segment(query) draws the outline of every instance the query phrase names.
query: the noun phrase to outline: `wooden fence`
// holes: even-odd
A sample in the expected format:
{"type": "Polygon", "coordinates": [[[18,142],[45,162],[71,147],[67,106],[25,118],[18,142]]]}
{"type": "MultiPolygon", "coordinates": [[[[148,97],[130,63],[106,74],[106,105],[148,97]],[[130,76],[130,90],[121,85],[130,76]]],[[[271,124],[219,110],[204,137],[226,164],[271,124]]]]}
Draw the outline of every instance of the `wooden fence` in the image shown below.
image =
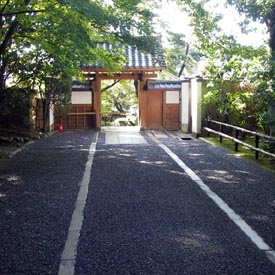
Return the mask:
{"type": "Polygon", "coordinates": [[[259,153],[270,156],[270,157],[275,158],[275,154],[271,153],[259,148],[260,141],[261,139],[275,142],[275,137],[273,137],[266,135],[253,131],[248,130],[243,128],[213,120],[209,119],[207,121],[207,127],[203,128],[208,132],[208,136],[212,133],[216,134],[220,136],[220,142],[222,142],[223,137],[234,141],[235,143],[235,151],[238,151],[238,145],[240,144],[251,149],[251,150],[255,151],[255,158],[258,159],[259,157],[259,153]],[[253,146],[239,139],[241,131],[243,133],[247,133],[255,137],[255,146],[253,146]],[[234,137],[224,133],[227,127],[235,130],[235,135],[234,137]],[[219,126],[219,131],[215,130],[210,127],[212,122],[212,124],[220,125],[219,126]]]}
{"type": "Polygon", "coordinates": [[[55,124],[60,123],[62,124],[64,129],[94,129],[95,127],[95,116],[96,114],[93,109],[91,104],[71,104],[63,106],[55,105],[55,124]],[[65,110],[64,113],[62,113],[62,110],[65,110]]]}

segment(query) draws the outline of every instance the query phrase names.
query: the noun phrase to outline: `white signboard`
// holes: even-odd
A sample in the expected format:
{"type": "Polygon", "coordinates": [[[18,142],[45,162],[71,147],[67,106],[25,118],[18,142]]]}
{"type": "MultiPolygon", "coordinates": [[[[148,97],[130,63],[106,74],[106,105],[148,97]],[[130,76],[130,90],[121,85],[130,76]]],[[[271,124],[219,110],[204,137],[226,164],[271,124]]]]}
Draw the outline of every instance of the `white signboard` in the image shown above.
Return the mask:
{"type": "Polygon", "coordinates": [[[178,104],[180,103],[179,96],[179,91],[166,91],[166,104],[178,104]]]}
{"type": "Polygon", "coordinates": [[[92,104],[92,92],[90,91],[74,91],[72,92],[72,96],[71,98],[72,104],[92,104]]]}

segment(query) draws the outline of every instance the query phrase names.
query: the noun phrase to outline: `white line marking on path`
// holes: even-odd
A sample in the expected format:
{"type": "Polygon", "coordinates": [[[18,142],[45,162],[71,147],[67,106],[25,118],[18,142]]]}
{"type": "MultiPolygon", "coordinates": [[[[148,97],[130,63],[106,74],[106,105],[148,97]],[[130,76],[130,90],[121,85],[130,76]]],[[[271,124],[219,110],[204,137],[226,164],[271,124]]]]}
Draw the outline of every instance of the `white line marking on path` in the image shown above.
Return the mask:
{"type": "Polygon", "coordinates": [[[187,174],[202,190],[209,198],[213,200],[218,207],[225,212],[230,219],[242,230],[259,249],[264,252],[269,260],[275,265],[275,250],[267,244],[265,242],[262,237],[247,224],[246,221],[241,218],[233,209],[229,207],[227,203],[208,187],[196,173],[192,170],[174,153],[166,146],[159,141],[152,133],[148,133],[151,139],[161,147],[187,174]]]}
{"type": "Polygon", "coordinates": [[[98,137],[98,133],[96,133],[95,138],[92,142],[89,149],[88,159],[86,163],[85,169],[77,199],[75,204],[75,208],[72,217],[67,238],[63,252],[61,258],[58,275],[72,275],[74,274],[76,255],[77,257],[77,246],[79,241],[80,233],[82,227],[84,211],[85,206],[88,193],[91,170],[93,162],[98,137]]]}

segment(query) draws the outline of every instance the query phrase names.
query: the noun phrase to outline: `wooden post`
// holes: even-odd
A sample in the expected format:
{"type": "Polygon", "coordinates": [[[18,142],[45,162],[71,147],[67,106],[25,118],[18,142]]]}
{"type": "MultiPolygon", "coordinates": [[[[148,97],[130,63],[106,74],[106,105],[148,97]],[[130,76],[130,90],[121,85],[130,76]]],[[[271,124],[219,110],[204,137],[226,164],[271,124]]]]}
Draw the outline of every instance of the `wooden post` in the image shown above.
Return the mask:
{"type": "Polygon", "coordinates": [[[138,80],[138,91],[139,109],[139,125],[141,128],[141,130],[143,130],[147,129],[148,124],[147,119],[148,119],[147,112],[147,96],[148,92],[144,91],[145,80],[138,80]]]}
{"type": "MultiPolygon", "coordinates": [[[[235,131],[235,138],[238,139],[239,135],[239,131],[237,128],[235,131]]],[[[238,151],[238,142],[235,142],[235,151],[238,151]]]]}
{"type": "MultiPolygon", "coordinates": [[[[257,135],[255,135],[255,147],[258,148],[259,148],[259,136],[257,135]]],[[[255,151],[255,159],[258,160],[259,156],[259,152],[257,151],[255,151]]]]}
{"type": "Polygon", "coordinates": [[[97,76],[96,75],[94,86],[94,91],[93,96],[94,94],[94,108],[96,115],[96,124],[95,126],[96,130],[100,130],[101,126],[101,79],[97,76]]]}
{"type": "MultiPolygon", "coordinates": [[[[220,132],[223,133],[223,125],[220,125],[220,132]]],[[[221,135],[220,134],[220,140],[219,138],[220,142],[221,144],[222,142],[223,137],[221,135]]]]}

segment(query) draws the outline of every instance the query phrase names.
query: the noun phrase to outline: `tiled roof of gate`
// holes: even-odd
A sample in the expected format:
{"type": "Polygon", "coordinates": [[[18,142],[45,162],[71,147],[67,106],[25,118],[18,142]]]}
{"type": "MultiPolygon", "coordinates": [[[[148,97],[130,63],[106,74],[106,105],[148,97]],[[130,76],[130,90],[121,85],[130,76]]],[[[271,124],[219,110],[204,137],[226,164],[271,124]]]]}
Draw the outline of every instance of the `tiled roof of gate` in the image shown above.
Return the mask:
{"type": "Polygon", "coordinates": [[[73,80],[72,91],[90,91],[92,86],[91,87],[91,82],[90,80],[82,81],[77,80],[73,80]]]}
{"type": "MultiPolygon", "coordinates": [[[[124,64],[124,69],[161,69],[166,68],[166,63],[164,57],[164,55],[162,49],[158,50],[160,51],[154,54],[146,53],[145,53],[139,50],[136,46],[124,45],[121,47],[125,56],[127,61],[124,64]]],[[[113,48],[113,45],[107,42],[103,42],[101,43],[97,43],[95,47],[99,48],[101,47],[103,49],[111,52],[113,48]]],[[[102,62],[97,62],[93,64],[89,64],[88,66],[84,66],[84,68],[91,68],[100,69],[104,68],[102,62]]]]}
{"type": "Polygon", "coordinates": [[[162,89],[168,89],[166,90],[173,89],[181,89],[181,85],[184,80],[158,80],[148,79],[147,84],[147,90],[162,89]]]}

